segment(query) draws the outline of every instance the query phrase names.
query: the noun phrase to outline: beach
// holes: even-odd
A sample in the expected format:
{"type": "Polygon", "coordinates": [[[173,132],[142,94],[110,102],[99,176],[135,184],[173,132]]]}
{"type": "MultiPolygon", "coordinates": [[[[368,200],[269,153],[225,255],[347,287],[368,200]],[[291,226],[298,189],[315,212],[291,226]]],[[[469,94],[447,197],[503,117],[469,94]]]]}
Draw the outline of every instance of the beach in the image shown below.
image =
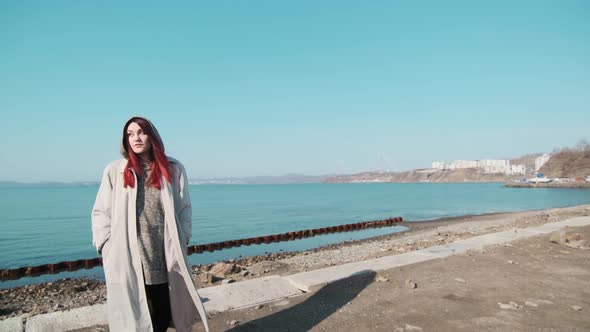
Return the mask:
{"type": "MultiPolygon", "coordinates": [[[[192,266],[196,285],[200,288],[231,282],[273,275],[284,275],[373,258],[399,254],[488,233],[524,228],[574,217],[590,215],[590,204],[573,207],[534,211],[467,216],[420,222],[406,221],[401,224],[409,227],[409,231],[374,238],[338,244],[300,252],[271,254],[263,256],[246,257],[238,260],[230,260],[213,264],[192,266]]],[[[106,302],[106,290],[103,282],[87,279],[59,281],[0,290],[0,319],[19,316],[28,317],[44,313],[66,310],[106,302]]]]}
{"type": "Polygon", "coordinates": [[[201,266],[194,266],[193,270],[196,275],[196,282],[199,287],[206,287],[221,283],[225,280],[236,281],[274,274],[281,275],[290,274],[379,257],[404,253],[475,236],[519,228],[524,228],[561,220],[577,216],[582,216],[590,214],[590,205],[580,205],[582,206],[535,211],[500,213],[472,216],[466,216],[418,222],[408,221],[398,224],[409,227],[408,231],[363,240],[341,243],[302,252],[281,253],[262,256],[247,257],[239,260],[234,260],[201,266]]]}
{"type": "MultiPolygon", "coordinates": [[[[590,331],[588,315],[590,308],[590,251],[552,242],[549,235],[540,235],[506,244],[489,247],[480,252],[472,252],[386,270],[357,275],[331,283],[314,292],[257,307],[225,312],[212,316],[209,322],[213,331],[391,331],[398,332],[423,331],[590,331]]],[[[590,226],[570,228],[567,234],[578,234],[590,239],[590,226]]],[[[192,331],[204,331],[200,326],[192,331]]]]}

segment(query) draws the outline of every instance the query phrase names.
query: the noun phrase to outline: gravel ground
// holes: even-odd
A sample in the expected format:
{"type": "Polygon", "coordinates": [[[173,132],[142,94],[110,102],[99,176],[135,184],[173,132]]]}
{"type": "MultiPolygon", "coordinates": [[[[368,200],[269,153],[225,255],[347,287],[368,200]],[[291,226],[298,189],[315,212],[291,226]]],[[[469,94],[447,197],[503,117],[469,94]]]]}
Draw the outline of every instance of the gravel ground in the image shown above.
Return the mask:
{"type": "Polygon", "coordinates": [[[106,302],[106,288],[103,282],[85,278],[83,279],[65,279],[52,282],[0,290],[0,320],[3,319],[23,315],[26,317],[56,311],[60,311],[106,302]]]}

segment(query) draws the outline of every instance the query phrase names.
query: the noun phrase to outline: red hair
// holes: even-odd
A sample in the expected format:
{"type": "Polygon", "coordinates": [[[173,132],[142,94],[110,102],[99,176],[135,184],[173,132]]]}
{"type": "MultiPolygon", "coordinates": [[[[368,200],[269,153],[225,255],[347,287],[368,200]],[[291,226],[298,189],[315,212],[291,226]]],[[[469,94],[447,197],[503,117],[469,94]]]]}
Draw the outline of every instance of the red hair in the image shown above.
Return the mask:
{"type": "Polygon", "coordinates": [[[141,127],[145,134],[149,137],[151,144],[151,148],[149,152],[152,161],[151,172],[146,184],[161,190],[162,182],[162,177],[171,184],[171,165],[165,153],[165,149],[162,141],[155,127],[146,119],[139,117],[133,117],[124,125],[123,132],[122,144],[124,152],[127,156],[128,162],[123,174],[124,180],[123,186],[135,188],[135,178],[132,169],[137,174],[144,174],[144,169],[140,167],[139,156],[130,148],[127,133],[128,126],[134,122],[141,127]]]}

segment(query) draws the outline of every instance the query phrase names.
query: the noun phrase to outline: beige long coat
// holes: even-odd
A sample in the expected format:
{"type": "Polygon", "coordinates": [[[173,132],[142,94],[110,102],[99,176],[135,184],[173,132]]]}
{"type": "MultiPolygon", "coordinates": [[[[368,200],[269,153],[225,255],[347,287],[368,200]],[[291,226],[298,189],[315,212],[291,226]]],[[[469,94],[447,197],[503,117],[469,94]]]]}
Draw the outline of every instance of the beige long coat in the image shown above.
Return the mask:
{"type": "MultiPolygon", "coordinates": [[[[102,257],[107,289],[107,308],[110,331],[153,331],[146,296],[136,228],[136,202],[137,188],[123,187],[123,173],[128,159],[121,159],[110,163],[105,169],[92,212],[93,245],[102,257]]],[[[161,199],[165,217],[164,238],[165,252],[168,274],[170,301],[173,321],[177,332],[190,331],[194,324],[201,320],[207,331],[209,330],[205,310],[195,287],[191,279],[186,256],[186,249],[191,233],[191,220],[192,212],[185,169],[182,164],[173,158],[169,158],[173,169],[171,184],[162,178],[161,199]]]]}

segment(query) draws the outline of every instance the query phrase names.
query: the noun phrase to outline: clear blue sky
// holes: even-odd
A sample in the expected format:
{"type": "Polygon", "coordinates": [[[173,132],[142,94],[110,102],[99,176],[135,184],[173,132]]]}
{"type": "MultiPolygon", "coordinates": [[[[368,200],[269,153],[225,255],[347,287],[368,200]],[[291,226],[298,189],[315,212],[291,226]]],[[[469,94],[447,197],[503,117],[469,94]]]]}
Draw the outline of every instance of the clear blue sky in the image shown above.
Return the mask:
{"type": "Polygon", "coordinates": [[[106,163],[117,158],[121,129],[127,117],[137,114],[150,118],[161,131],[168,153],[183,161],[191,178],[259,175],[348,173],[379,169],[402,170],[429,166],[432,160],[508,158],[531,152],[549,152],[555,147],[572,146],[580,139],[590,137],[590,1],[331,1],[234,1],[158,2],[136,1],[0,1],[0,180],[33,181],[97,181],[106,163]]]}

